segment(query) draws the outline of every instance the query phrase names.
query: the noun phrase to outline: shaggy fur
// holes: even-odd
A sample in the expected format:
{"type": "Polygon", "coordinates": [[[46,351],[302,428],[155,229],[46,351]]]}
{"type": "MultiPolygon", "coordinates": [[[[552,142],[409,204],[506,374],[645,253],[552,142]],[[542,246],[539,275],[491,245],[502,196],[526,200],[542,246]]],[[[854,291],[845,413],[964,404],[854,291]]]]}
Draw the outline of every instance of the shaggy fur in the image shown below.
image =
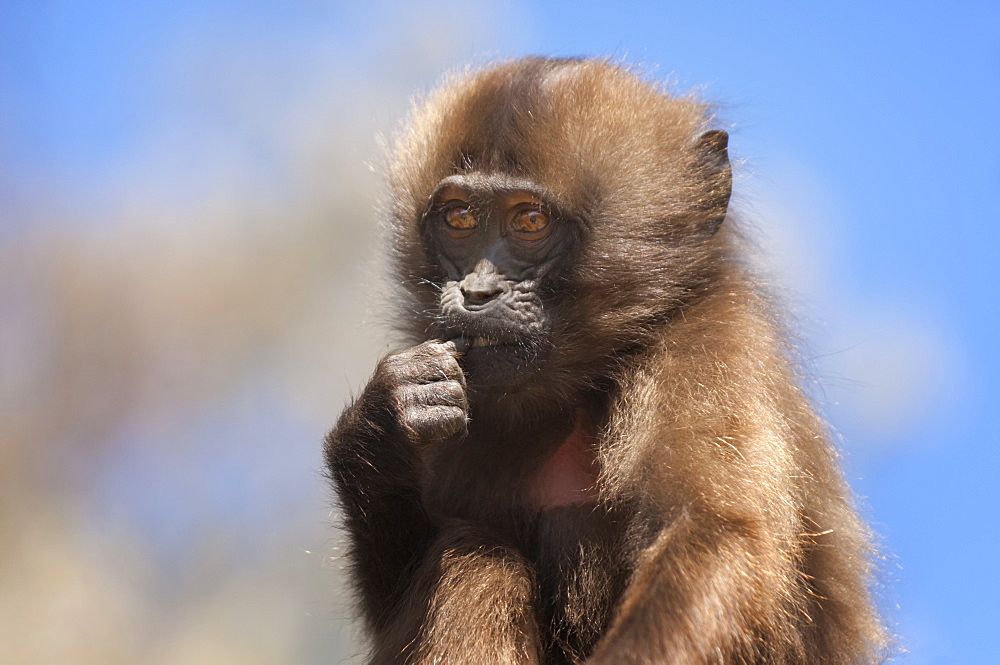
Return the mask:
{"type": "Polygon", "coordinates": [[[870,557],[868,534],[853,509],[826,431],[803,393],[777,316],[744,265],[736,221],[725,213],[732,179],[705,144],[726,135],[708,133],[712,117],[703,103],[671,96],[626,68],[601,60],[532,59],[511,62],[453,77],[416,110],[391,155],[389,218],[397,279],[405,288],[397,321],[414,348],[388,357],[328,438],[326,456],[352,542],[351,563],[374,663],[810,664],[851,665],[880,661],[887,639],[869,598],[870,557]],[[500,393],[466,381],[450,358],[461,358],[449,345],[426,343],[445,334],[440,291],[447,278],[426,229],[429,199],[442,179],[457,173],[500,174],[538,184],[558,203],[560,223],[575,225],[564,268],[548,278],[538,295],[550,325],[551,348],[530,380],[500,393]],[[596,485],[587,502],[538,508],[529,499],[547,459],[571,438],[589,442],[596,485]],[[436,394],[469,422],[407,420],[409,387],[442,381],[436,394]]]}

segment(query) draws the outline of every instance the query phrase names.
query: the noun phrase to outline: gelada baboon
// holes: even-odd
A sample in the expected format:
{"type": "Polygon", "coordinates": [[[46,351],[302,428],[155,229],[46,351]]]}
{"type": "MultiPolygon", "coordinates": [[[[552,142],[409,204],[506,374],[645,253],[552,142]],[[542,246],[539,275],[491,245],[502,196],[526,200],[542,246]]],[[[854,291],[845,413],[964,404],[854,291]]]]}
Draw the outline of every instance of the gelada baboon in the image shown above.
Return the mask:
{"type": "Polygon", "coordinates": [[[870,549],[865,528],[854,513],[824,426],[804,396],[778,318],[743,263],[740,238],[727,211],[732,186],[726,132],[712,128],[708,107],[689,98],[671,96],[629,69],[607,61],[528,58],[453,77],[417,109],[391,153],[389,218],[396,278],[404,287],[398,317],[410,347],[386,357],[327,439],[326,456],[351,542],[349,560],[374,663],[808,664],[868,664],[878,660],[886,641],[868,593],[870,549]]]}

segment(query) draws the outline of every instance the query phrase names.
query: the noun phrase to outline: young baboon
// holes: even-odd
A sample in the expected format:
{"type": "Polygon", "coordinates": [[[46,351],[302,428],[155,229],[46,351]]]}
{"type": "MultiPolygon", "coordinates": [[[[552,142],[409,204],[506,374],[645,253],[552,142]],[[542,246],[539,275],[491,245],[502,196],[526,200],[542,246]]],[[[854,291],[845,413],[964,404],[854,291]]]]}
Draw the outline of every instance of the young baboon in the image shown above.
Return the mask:
{"type": "Polygon", "coordinates": [[[735,219],[727,214],[731,185],[726,132],[712,128],[709,109],[690,98],[672,96],[627,68],[604,60],[527,58],[453,77],[417,109],[391,152],[389,217],[399,304],[398,323],[410,347],[387,356],[327,439],[326,456],[351,541],[350,562],[374,663],[808,664],[860,664],[880,661],[886,638],[868,592],[871,551],[866,530],[855,514],[825,429],[799,385],[792,354],[774,309],[745,266],[735,219]]]}

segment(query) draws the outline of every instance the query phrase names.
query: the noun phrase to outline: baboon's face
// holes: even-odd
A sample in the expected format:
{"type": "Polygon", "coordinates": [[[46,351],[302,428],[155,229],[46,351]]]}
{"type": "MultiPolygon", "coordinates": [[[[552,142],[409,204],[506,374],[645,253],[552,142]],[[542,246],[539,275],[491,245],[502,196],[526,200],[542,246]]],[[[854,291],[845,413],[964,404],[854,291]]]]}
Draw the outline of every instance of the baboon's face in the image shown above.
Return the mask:
{"type": "Polygon", "coordinates": [[[558,316],[557,277],[568,263],[577,237],[575,222],[561,214],[557,205],[540,187],[530,181],[493,174],[468,173],[445,178],[436,189],[424,219],[426,243],[445,277],[440,296],[440,334],[465,349],[463,364],[470,382],[484,388],[498,389],[513,388],[534,376],[543,367],[552,347],[553,317],[558,316]]]}

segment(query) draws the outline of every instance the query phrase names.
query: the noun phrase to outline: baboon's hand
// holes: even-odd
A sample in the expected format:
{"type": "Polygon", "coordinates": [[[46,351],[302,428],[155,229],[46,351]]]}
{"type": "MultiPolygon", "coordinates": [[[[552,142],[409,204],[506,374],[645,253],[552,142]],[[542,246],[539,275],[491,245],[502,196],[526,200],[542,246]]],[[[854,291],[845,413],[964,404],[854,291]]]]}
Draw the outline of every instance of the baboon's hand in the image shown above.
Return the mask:
{"type": "Polygon", "coordinates": [[[432,340],[409,349],[388,355],[381,362],[376,372],[376,379],[388,386],[388,393],[402,430],[415,446],[420,449],[452,437],[463,436],[467,430],[468,407],[465,378],[457,360],[458,355],[454,342],[441,342],[432,340]]]}

